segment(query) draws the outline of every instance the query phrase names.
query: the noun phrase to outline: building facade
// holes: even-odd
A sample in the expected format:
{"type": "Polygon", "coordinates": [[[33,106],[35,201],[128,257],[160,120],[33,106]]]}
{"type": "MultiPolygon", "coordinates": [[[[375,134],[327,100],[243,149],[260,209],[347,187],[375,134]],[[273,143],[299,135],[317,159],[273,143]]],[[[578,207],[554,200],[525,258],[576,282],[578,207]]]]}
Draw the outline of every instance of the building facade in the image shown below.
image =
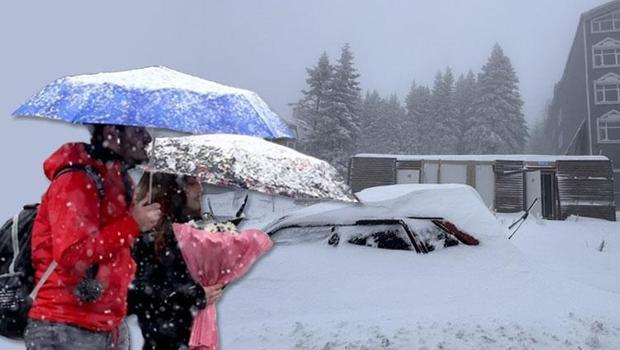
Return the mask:
{"type": "Polygon", "coordinates": [[[404,155],[382,154],[357,154],[350,159],[348,181],[353,191],[357,192],[370,187],[399,184],[467,184],[475,189],[489,209],[503,213],[520,212],[529,208],[534,215],[549,219],[564,219],[572,215],[592,217],[616,221],[616,209],[614,205],[614,185],[611,162],[606,156],[485,155],[404,155]]]}
{"type": "MultiPolygon", "coordinates": [[[[586,12],[581,15],[575,36],[562,78],[555,86],[553,99],[549,109],[545,127],[546,133],[550,137],[551,147],[557,154],[572,155],[605,155],[612,161],[614,178],[620,177],[620,1],[612,1],[586,12]]],[[[616,181],[614,190],[616,203],[620,201],[620,183],[616,181]]]]}

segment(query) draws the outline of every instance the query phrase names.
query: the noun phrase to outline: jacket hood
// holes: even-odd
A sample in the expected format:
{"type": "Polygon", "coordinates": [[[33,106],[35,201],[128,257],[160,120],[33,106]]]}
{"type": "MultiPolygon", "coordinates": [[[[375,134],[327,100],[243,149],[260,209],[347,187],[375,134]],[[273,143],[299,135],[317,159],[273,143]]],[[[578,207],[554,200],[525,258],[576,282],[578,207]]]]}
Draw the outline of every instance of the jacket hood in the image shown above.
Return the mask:
{"type": "Polygon", "coordinates": [[[83,143],[67,143],[54,152],[44,163],[44,172],[46,176],[51,182],[59,170],[65,167],[78,164],[91,166],[100,172],[104,170],[104,166],[102,162],[96,160],[89,151],[90,145],[83,143]]]}

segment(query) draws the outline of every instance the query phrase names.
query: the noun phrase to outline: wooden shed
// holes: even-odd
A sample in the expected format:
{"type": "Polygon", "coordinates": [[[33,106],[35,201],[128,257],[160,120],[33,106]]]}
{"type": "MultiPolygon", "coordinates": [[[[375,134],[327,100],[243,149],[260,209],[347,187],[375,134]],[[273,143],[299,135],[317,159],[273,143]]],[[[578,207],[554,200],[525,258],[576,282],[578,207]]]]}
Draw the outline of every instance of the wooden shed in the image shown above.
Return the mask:
{"type": "Polygon", "coordinates": [[[356,192],[369,187],[394,184],[419,183],[454,183],[467,184],[475,188],[489,208],[498,212],[518,212],[525,209],[538,198],[532,210],[535,214],[548,219],[564,219],[571,215],[576,215],[616,220],[613,169],[610,159],[603,156],[551,156],[529,155],[407,155],[359,154],[350,159],[348,181],[352,188],[356,192]]]}

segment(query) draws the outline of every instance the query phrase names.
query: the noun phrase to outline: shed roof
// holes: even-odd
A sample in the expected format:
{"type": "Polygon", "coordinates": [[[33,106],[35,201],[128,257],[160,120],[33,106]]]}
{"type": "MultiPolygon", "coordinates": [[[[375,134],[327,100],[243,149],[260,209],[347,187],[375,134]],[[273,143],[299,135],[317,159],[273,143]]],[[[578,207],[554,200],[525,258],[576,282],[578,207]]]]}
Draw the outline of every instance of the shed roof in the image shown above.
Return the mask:
{"type": "Polygon", "coordinates": [[[409,155],[381,154],[364,153],[360,154],[357,154],[353,157],[364,158],[394,158],[398,161],[432,160],[453,161],[479,161],[490,162],[498,160],[519,160],[527,162],[554,162],[560,160],[583,161],[593,160],[604,161],[610,160],[605,156],[600,155],[592,156],[562,155],[538,155],[516,154],[480,155],[409,155]]]}

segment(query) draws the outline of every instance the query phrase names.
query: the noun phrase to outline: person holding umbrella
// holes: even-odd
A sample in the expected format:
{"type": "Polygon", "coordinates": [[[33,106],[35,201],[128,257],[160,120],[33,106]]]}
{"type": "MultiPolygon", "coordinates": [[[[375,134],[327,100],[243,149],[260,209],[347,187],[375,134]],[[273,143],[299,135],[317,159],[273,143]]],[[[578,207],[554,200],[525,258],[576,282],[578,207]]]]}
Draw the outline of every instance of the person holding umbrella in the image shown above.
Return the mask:
{"type": "Polygon", "coordinates": [[[136,268],[130,254],[131,245],[141,232],[150,230],[160,221],[160,204],[147,204],[145,200],[131,207],[132,184],[126,170],[147,159],[145,148],[152,138],[144,128],[113,125],[97,125],[92,128],[91,144],[73,143],[65,144],[44,162],[45,175],[52,181],[41,202],[32,232],[32,261],[35,271],[35,281],[45,280],[38,292],[29,313],[29,321],[24,338],[27,349],[129,349],[127,328],[123,321],[126,314],[126,294],[136,268]],[[64,168],[79,166],[94,172],[101,180],[103,196],[98,191],[97,184],[86,171],[70,171],[59,174],[64,168]]]}
{"type": "Polygon", "coordinates": [[[151,194],[153,203],[158,203],[162,211],[162,218],[151,231],[144,234],[135,242],[132,252],[138,266],[136,276],[130,288],[128,296],[129,313],[137,314],[144,341],[143,350],[168,349],[175,350],[188,347],[194,314],[199,310],[218,301],[222,292],[222,285],[203,287],[192,279],[172,231],[172,224],[202,219],[201,197],[203,187],[195,177],[161,173],[145,173],[137,186],[134,201],[139,203],[151,194]]]}
{"type": "Polygon", "coordinates": [[[46,175],[53,181],[43,198],[33,234],[33,262],[36,268],[36,280],[45,282],[35,300],[30,316],[34,320],[27,331],[27,347],[38,350],[45,343],[52,344],[46,348],[61,349],[65,346],[86,349],[126,348],[124,330],[121,320],[125,316],[127,287],[133,276],[136,266],[129,253],[132,241],[142,232],[148,231],[158,224],[161,216],[158,204],[147,205],[145,199],[132,208],[129,203],[131,184],[125,170],[147,159],[145,147],[152,139],[144,128],[155,128],[195,134],[228,133],[270,138],[295,138],[284,121],[254,92],[224,85],[179,72],[159,66],[125,71],[62,77],[47,85],[18,108],[12,115],[19,117],[31,117],[64,121],[74,124],[105,124],[94,129],[92,145],[66,144],[45,162],[46,175]],[[91,172],[73,171],[58,175],[63,169],[74,165],[91,167],[91,172]],[[92,176],[100,176],[104,189],[100,191],[92,176]],[[102,191],[105,197],[99,200],[102,191]]]}

